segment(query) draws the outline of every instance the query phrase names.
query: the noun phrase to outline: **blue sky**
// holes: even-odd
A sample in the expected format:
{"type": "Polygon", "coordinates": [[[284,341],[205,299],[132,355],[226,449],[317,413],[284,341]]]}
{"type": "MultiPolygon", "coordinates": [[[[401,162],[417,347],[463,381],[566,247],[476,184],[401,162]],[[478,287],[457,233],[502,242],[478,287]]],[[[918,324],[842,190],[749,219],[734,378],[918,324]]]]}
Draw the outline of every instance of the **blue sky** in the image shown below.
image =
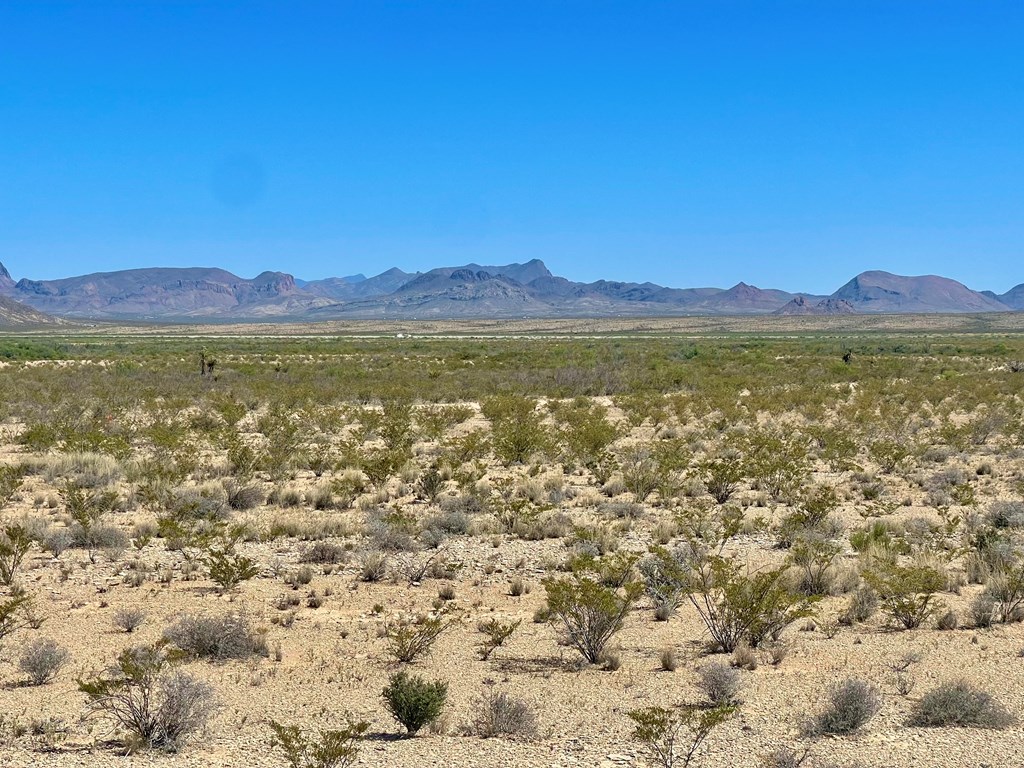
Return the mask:
{"type": "Polygon", "coordinates": [[[0,5],[0,259],[16,277],[44,278],[140,266],[217,265],[247,276],[275,268],[308,278],[480,262],[497,263],[543,258],[554,272],[576,279],[648,280],[674,286],[731,285],[741,280],[768,287],[830,292],[862,269],[946,274],[979,289],[1005,290],[1024,280],[1024,8],[1021,2],[884,0],[590,2],[429,2],[60,2],[7,0],[0,5]]]}

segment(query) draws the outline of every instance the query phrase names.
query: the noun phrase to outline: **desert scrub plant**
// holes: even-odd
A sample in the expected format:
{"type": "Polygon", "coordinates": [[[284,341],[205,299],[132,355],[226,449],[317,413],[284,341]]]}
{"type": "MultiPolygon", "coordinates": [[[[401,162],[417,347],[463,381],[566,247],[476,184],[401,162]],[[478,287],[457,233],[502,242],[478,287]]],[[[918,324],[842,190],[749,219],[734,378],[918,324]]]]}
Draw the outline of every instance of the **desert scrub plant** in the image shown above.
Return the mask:
{"type": "Polygon", "coordinates": [[[205,616],[185,615],[164,631],[164,637],[189,657],[221,661],[229,659],[245,659],[253,655],[268,656],[268,651],[265,638],[262,634],[253,630],[248,619],[241,614],[231,613],[219,616],[205,616]]]}
{"type": "Polygon", "coordinates": [[[704,694],[711,706],[716,707],[731,706],[736,704],[736,698],[740,685],[740,673],[732,666],[718,662],[710,662],[698,668],[697,672],[698,676],[697,686],[704,694]]]}
{"type": "Polygon", "coordinates": [[[744,477],[743,467],[738,452],[725,452],[719,455],[705,459],[697,464],[696,470],[697,476],[703,483],[707,491],[715,500],[719,504],[725,504],[732,496],[738,488],[744,477]]]}
{"type": "Polygon", "coordinates": [[[386,709],[406,730],[410,736],[414,735],[423,727],[437,720],[442,713],[447,697],[448,683],[440,680],[428,681],[420,676],[411,676],[403,670],[390,676],[388,685],[382,692],[386,709]]]}
{"type": "Polygon", "coordinates": [[[690,582],[690,565],[687,550],[682,547],[668,548],[656,546],[650,549],[649,555],[638,562],[637,567],[644,585],[646,594],[653,604],[656,620],[667,621],[677,610],[685,598],[690,582]]]}
{"type": "Polygon", "coordinates": [[[730,718],[735,711],[734,707],[717,707],[708,709],[692,706],[682,706],[671,709],[652,707],[633,710],[626,714],[634,723],[632,737],[644,747],[652,761],[663,768],[688,767],[713,730],[730,718]]]}
{"type": "Polygon", "coordinates": [[[127,649],[120,654],[115,665],[104,674],[78,681],[79,690],[89,699],[92,709],[111,717],[127,734],[126,745],[129,749],[154,748],[177,751],[204,729],[215,708],[215,698],[211,687],[185,673],[171,669],[168,656],[161,644],[127,649]]]}
{"type": "Polygon", "coordinates": [[[958,680],[941,684],[926,693],[913,709],[909,721],[909,725],[921,727],[974,727],[994,729],[1003,729],[1013,724],[1016,720],[991,695],[965,680],[958,680]]]}
{"type": "Polygon", "coordinates": [[[481,660],[487,661],[494,652],[506,642],[520,625],[522,620],[517,620],[513,622],[503,622],[497,619],[492,619],[485,621],[481,621],[478,625],[478,630],[486,637],[477,649],[481,660]]]}
{"type": "Polygon", "coordinates": [[[359,743],[364,737],[369,728],[369,722],[355,720],[346,715],[346,725],[339,729],[320,729],[316,737],[305,732],[297,725],[284,725],[272,719],[268,722],[273,734],[270,740],[270,746],[280,748],[290,768],[347,768],[355,763],[359,750],[359,743]]]}
{"type": "Polygon", "coordinates": [[[50,638],[38,638],[23,648],[18,660],[18,669],[27,676],[30,684],[34,686],[40,686],[50,681],[62,667],[66,665],[70,657],[70,653],[50,638]]]}
{"type": "Polygon", "coordinates": [[[517,395],[499,395],[484,400],[481,405],[482,412],[491,422],[491,442],[494,454],[505,466],[525,463],[532,456],[546,451],[550,443],[549,432],[536,409],[535,400],[517,395]]]}
{"type": "Polygon", "coordinates": [[[800,488],[808,472],[808,441],[798,434],[788,435],[777,429],[755,429],[747,433],[743,442],[743,463],[745,474],[750,477],[756,487],[776,500],[800,488]]]}
{"type": "Polygon", "coordinates": [[[407,618],[387,619],[384,625],[384,635],[387,641],[389,654],[399,663],[410,663],[430,651],[435,641],[454,624],[450,610],[443,610],[431,615],[422,615],[411,619],[407,618]]]}
{"type": "Polygon", "coordinates": [[[850,678],[838,684],[829,691],[829,706],[809,722],[803,729],[808,736],[832,735],[843,735],[851,733],[861,728],[876,714],[881,705],[881,697],[876,687],[865,681],[850,678]]]}
{"type": "Polygon", "coordinates": [[[29,613],[31,605],[28,595],[23,592],[18,592],[0,600],[0,642],[18,630],[29,626],[29,613]]]}
{"type": "Polygon", "coordinates": [[[240,584],[258,575],[261,569],[255,560],[236,552],[235,549],[241,534],[237,531],[222,537],[217,544],[209,546],[204,557],[210,579],[216,584],[222,593],[233,590],[240,584]]]}
{"type": "Polygon", "coordinates": [[[113,622],[116,627],[126,633],[132,633],[146,621],[146,614],[141,608],[133,607],[124,607],[116,610],[113,615],[113,622]]]}
{"type": "Polygon", "coordinates": [[[795,620],[812,615],[812,607],[807,598],[791,590],[785,577],[787,568],[783,567],[752,572],[742,565],[719,554],[704,554],[692,571],[693,576],[688,596],[708,630],[715,648],[726,653],[731,653],[743,642],[755,649],[764,640],[776,640],[786,626],[795,620]]]}
{"type": "Polygon", "coordinates": [[[793,542],[786,560],[799,572],[799,580],[797,588],[800,593],[809,597],[826,595],[830,593],[836,580],[835,570],[833,564],[841,550],[839,545],[827,539],[809,535],[802,535],[793,542]]]}
{"type": "Polygon", "coordinates": [[[558,579],[548,579],[543,582],[547,595],[546,609],[551,621],[564,630],[571,645],[576,648],[587,662],[596,664],[601,661],[606,644],[622,627],[627,613],[642,593],[643,587],[639,582],[630,582],[620,589],[606,586],[586,576],[575,574],[571,577],[558,579]]]}
{"type": "Polygon", "coordinates": [[[939,609],[940,604],[935,598],[935,593],[946,587],[946,576],[935,568],[924,566],[901,566],[889,563],[867,571],[864,575],[865,580],[878,594],[881,607],[895,624],[906,629],[913,629],[920,626],[939,609]]]}
{"type": "Polygon", "coordinates": [[[501,737],[529,741],[538,738],[538,724],[536,714],[528,702],[498,691],[490,683],[482,695],[472,702],[474,713],[471,732],[483,738],[501,737]]]}
{"type": "Polygon", "coordinates": [[[24,526],[12,523],[4,526],[0,531],[0,584],[10,587],[14,582],[18,571],[25,556],[31,547],[32,540],[24,526]]]}

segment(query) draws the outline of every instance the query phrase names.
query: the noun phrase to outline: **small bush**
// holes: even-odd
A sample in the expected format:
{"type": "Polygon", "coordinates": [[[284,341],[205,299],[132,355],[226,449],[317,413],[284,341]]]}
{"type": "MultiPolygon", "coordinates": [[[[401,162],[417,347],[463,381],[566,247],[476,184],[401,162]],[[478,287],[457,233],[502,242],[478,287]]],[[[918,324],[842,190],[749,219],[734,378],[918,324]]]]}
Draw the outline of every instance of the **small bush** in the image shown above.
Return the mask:
{"type": "Polygon", "coordinates": [[[473,733],[484,738],[501,737],[531,740],[537,738],[538,732],[537,718],[533,709],[527,702],[510,696],[504,692],[499,692],[489,689],[474,702],[473,733]]]}
{"type": "Polygon", "coordinates": [[[346,562],[348,558],[348,554],[344,547],[340,545],[324,541],[318,541],[305,550],[301,558],[301,562],[315,564],[332,565],[346,562]]]}
{"type": "Polygon", "coordinates": [[[551,620],[560,624],[567,634],[569,641],[589,663],[599,663],[606,645],[613,635],[621,629],[627,612],[639,597],[643,588],[639,583],[630,583],[621,591],[604,585],[585,577],[576,576],[570,579],[546,580],[544,584],[547,594],[547,609],[551,620]]]}
{"type": "Polygon", "coordinates": [[[494,651],[503,645],[520,625],[522,620],[505,623],[495,618],[478,624],[478,630],[487,636],[477,650],[482,660],[487,661],[494,651]]]}
{"type": "Polygon", "coordinates": [[[39,638],[28,645],[23,649],[18,662],[18,667],[20,671],[28,676],[29,683],[34,686],[39,686],[49,682],[68,661],[71,654],[50,638],[39,638]]]}
{"type": "Polygon", "coordinates": [[[390,676],[388,685],[382,692],[385,706],[391,715],[404,727],[410,735],[414,735],[424,726],[432,723],[440,717],[447,697],[448,683],[443,681],[434,681],[430,682],[419,676],[409,676],[404,670],[390,676]]]}
{"type": "Polygon", "coordinates": [[[641,743],[654,763],[665,768],[672,768],[677,765],[688,766],[704,742],[715,728],[726,721],[735,710],[730,707],[720,707],[712,709],[686,706],[670,710],[660,707],[650,707],[631,711],[626,714],[634,723],[633,739],[641,743]]]}
{"type": "Polygon", "coordinates": [[[306,734],[296,725],[287,726],[270,719],[269,724],[273,732],[271,747],[278,747],[284,752],[286,760],[291,768],[346,768],[354,763],[358,755],[359,743],[370,726],[368,722],[349,719],[344,729],[320,730],[318,739],[306,734]]]}
{"type": "Polygon", "coordinates": [[[390,653],[398,662],[409,663],[429,652],[434,643],[441,634],[451,627],[452,623],[444,613],[431,616],[422,616],[412,620],[402,618],[395,621],[386,621],[384,631],[390,653]]]}
{"type": "Polygon", "coordinates": [[[713,662],[700,667],[697,671],[698,677],[697,686],[704,694],[711,705],[715,707],[729,706],[735,703],[737,693],[740,686],[740,673],[730,666],[722,663],[713,662]]]}
{"type": "Polygon", "coordinates": [[[894,623],[906,629],[913,629],[920,626],[937,611],[938,606],[934,598],[935,593],[945,588],[947,580],[945,574],[934,568],[922,566],[906,566],[888,565],[867,573],[865,577],[868,582],[878,593],[882,607],[890,616],[894,623]]]}
{"type": "Polygon", "coordinates": [[[869,721],[877,712],[881,705],[881,698],[877,689],[868,682],[848,678],[830,691],[830,706],[815,718],[807,727],[808,735],[847,734],[856,731],[869,721]]]}
{"type": "Polygon", "coordinates": [[[998,729],[1006,728],[1013,724],[1014,719],[990,694],[975,687],[965,680],[943,683],[925,694],[913,709],[909,722],[911,726],[928,727],[946,727],[950,726],[998,729]]]}
{"type": "Polygon", "coordinates": [[[269,654],[264,636],[252,630],[248,620],[240,614],[229,614],[222,616],[184,616],[164,632],[165,637],[187,655],[196,658],[203,658],[219,661],[230,659],[244,659],[256,654],[265,656],[269,654]]]}
{"type": "Polygon", "coordinates": [[[116,627],[127,633],[131,633],[145,622],[146,614],[141,608],[120,608],[115,611],[113,615],[113,622],[116,627]]]}
{"type": "Polygon", "coordinates": [[[170,671],[167,656],[159,645],[126,649],[119,657],[115,666],[104,675],[78,681],[79,688],[89,699],[94,709],[110,716],[128,733],[128,747],[138,746],[176,751],[204,728],[215,707],[213,689],[183,672],[170,671]]]}

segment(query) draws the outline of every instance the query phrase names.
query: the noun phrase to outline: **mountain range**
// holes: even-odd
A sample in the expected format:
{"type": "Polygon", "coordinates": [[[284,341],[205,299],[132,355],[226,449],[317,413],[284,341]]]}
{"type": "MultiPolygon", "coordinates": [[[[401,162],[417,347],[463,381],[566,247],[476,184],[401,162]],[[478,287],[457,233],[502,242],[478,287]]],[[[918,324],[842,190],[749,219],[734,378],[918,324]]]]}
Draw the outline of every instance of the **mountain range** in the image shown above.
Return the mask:
{"type": "Polygon", "coordinates": [[[1024,309],[1024,283],[1001,295],[988,291],[975,291],[952,279],[933,275],[909,277],[878,271],[862,272],[829,296],[760,288],[741,282],[729,288],[672,288],[650,283],[606,281],[577,282],[552,274],[542,261],[535,259],[528,262],[494,266],[474,264],[410,273],[394,268],[370,278],[360,275],[304,281],[282,272],[264,272],[249,280],[217,268],[144,268],[92,274],[51,280],[14,279],[0,263],[0,320],[15,313],[38,322],[47,315],[105,320],[212,321],[291,319],[437,319],[479,317],[582,317],[682,315],[835,315],[861,313],[961,313],[1004,312],[1024,309]]]}

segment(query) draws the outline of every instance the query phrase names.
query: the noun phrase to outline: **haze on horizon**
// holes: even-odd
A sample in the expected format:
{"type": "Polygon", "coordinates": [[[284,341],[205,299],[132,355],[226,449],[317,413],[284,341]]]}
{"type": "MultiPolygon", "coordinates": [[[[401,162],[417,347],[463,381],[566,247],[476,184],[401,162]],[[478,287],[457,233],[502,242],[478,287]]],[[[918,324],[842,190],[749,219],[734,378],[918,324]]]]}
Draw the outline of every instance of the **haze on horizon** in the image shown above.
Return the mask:
{"type": "Polygon", "coordinates": [[[0,8],[0,260],[15,277],[54,278],[90,272],[153,266],[218,266],[248,277],[278,269],[305,279],[468,263],[499,264],[540,258],[557,274],[584,281],[605,278],[685,286],[751,284],[828,294],[863,269],[949,276],[977,289],[1006,290],[1024,280],[1024,5],[1008,2],[608,2],[512,3],[10,2],[0,8]]]}

